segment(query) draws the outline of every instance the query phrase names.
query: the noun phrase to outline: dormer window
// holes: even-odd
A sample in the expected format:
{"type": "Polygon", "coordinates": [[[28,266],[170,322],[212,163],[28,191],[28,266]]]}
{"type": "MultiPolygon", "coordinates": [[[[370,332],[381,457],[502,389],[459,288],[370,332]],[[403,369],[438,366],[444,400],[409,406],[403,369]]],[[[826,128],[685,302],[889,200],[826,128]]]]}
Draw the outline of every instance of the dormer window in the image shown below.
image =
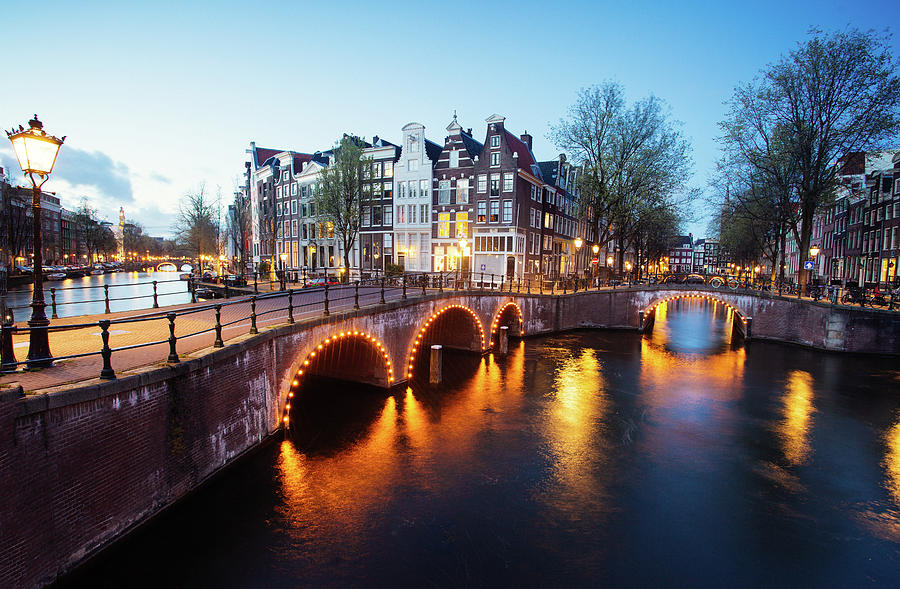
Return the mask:
{"type": "Polygon", "coordinates": [[[498,135],[492,135],[490,139],[490,146],[493,148],[498,148],[500,145],[500,136],[498,135]]]}
{"type": "Polygon", "coordinates": [[[414,136],[410,136],[409,139],[409,151],[412,153],[418,152],[418,141],[416,137],[414,136]]]}

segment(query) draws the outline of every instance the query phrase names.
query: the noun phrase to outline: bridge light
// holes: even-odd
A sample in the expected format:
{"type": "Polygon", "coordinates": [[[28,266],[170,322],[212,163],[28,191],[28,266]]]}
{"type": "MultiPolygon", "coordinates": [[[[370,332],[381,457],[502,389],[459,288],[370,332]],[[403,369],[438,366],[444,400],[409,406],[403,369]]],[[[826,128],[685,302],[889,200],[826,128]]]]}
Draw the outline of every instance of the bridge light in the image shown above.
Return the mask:
{"type": "Polygon", "coordinates": [[[287,403],[285,408],[287,409],[285,410],[290,410],[291,408],[291,407],[290,403],[287,403]]]}
{"type": "Polygon", "coordinates": [[[289,420],[288,416],[286,416],[283,418],[283,422],[286,424],[287,424],[289,420]]]}
{"type": "Polygon", "coordinates": [[[317,347],[317,349],[321,350],[323,348],[322,344],[319,344],[317,347]]]}
{"type": "Polygon", "coordinates": [[[309,363],[309,361],[308,360],[304,360],[304,365],[308,365],[309,363]]]}
{"type": "Polygon", "coordinates": [[[315,351],[314,351],[310,353],[310,357],[315,357],[316,353],[315,351]]]}
{"type": "Polygon", "coordinates": [[[288,395],[289,398],[293,398],[294,397],[294,393],[292,392],[291,391],[288,395]]]}
{"type": "Polygon", "coordinates": [[[299,370],[298,372],[301,376],[303,374],[303,370],[299,370]]]}

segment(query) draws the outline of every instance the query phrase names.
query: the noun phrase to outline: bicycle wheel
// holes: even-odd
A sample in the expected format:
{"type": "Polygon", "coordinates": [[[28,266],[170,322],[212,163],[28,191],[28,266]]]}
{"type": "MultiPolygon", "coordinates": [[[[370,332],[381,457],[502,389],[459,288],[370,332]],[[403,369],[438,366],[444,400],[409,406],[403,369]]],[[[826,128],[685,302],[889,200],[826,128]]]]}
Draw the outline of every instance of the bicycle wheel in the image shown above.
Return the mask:
{"type": "Polygon", "coordinates": [[[716,277],[716,278],[711,279],[709,283],[711,287],[716,288],[720,288],[724,283],[724,281],[720,278],[716,277]]]}
{"type": "Polygon", "coordinates": [[[736,280],[730,279],[729,279],[727,284],[729,289],[735,290],[738,288],[739,284],[736,280]]]}

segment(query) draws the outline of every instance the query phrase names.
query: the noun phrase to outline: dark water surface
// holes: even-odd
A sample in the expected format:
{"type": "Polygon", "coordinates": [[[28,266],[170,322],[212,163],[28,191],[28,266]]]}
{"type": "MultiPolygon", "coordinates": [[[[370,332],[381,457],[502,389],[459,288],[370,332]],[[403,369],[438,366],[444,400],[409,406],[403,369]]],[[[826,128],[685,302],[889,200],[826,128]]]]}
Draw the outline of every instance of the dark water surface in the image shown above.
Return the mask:
{"type": "Polygon", "coordinates": [[[505,359],[445,357],[448,382],[438,391],[422,385],[391,395],[347,385],[308,388],[297,398],[293,438],[268,445],[67,579],[69,586],[120,587],[571,586],[900,586],[900,372],[896,361],[844,356],[755,341],[745,348],[731,345],[729,310],[705,303],[676,302],[660,307],[652,336],[606,331],[581,332],[526,340],[505,359]]]}

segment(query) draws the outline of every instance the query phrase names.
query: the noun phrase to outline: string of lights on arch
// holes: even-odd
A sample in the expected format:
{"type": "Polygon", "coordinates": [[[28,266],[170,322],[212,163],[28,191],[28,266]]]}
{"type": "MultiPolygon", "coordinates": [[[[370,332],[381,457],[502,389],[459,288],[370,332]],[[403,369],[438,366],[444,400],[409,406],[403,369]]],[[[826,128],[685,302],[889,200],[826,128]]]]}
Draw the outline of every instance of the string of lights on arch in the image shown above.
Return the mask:
{"type": "Polygon", "coordinates": [[[434,321],[444,313],[452,309],[459,309],[465,311],[474,319],[478,329],[481,342],[481,350],[483,353],[486,349],[485,342],[485,336],[482,324],[474,311],[467,307],[462,305],[455,304],[444,307],[439,310],[434,312],[426,321],[423,326],[417,334],[412,346],[408,361],[407,378],[411,379],[413,375],[413,365],[418,348],[427,330],[434,321]]]}
{"type": "Polygon", "coordinates": [[[728,308],[740,319],[742,323],[746,324],[746,320],[742,313],[734,306],[716,297],[705,294],[680,294],[665,298],[655,303],[644,312],[645,323],[660,305],[667,302],[682,299],[701,299],[721,304],[728,308]]]}
{"type": "MultiPolygon", "coordinates": [[[[511,306],[515,309],[520,326],[520,335],[524,337],[524,324],[523,315],[520,307],[517,303],[510,301],[503,305],[496,314],[491,327],[491,337],[493,338],[493,334],[498,330],[500,319],[506,309],[511,306]]],[[[492,338],[488,345],[493,346],[493,340],[492,338]]]]}
{"type": "Polygon", "coordinates": [[[387,372],[389,385],[393,383],[394,379],[393,367],[385,347],[380,340],[373,335],[364,331],[354,330],[348,330],[337,333],[321,341],[305,358],[292,381],[284,411],[283,422],[286,428],[289,424],[289,415],[292,401],[302,381],[302,377],[315,357],[330,346],[352,338],[364,340],[376,348],[383,358],[385,368],[387,372]]]}

